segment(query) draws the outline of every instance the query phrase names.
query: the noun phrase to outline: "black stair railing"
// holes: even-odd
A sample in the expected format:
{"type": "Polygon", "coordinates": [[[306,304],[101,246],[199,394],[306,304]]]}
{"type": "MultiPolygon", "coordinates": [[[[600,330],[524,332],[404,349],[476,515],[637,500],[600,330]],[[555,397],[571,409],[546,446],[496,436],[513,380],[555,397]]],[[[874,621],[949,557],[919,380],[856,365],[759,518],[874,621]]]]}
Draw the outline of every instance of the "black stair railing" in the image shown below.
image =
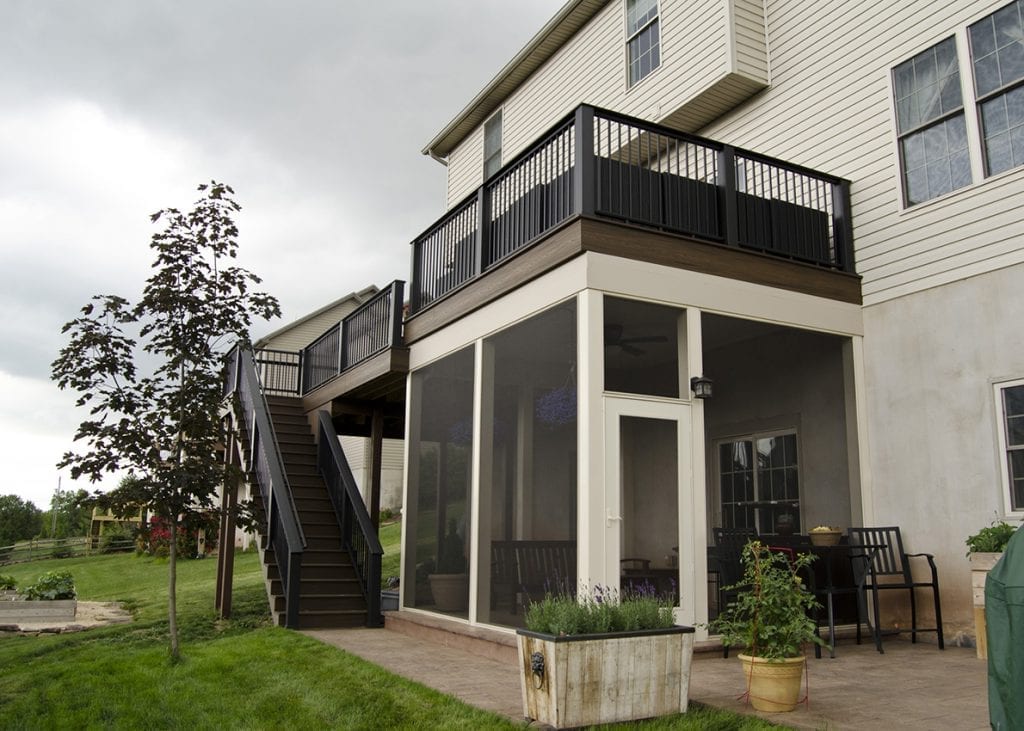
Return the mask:
{"type": "Polygon", "coordinates": [[[342,546],[349,554],[361,586],[367,605],[367,626],[374,627],[382,626],[383,622],[380,607],[380,591],[382,548],[366,507],[352,474],[330,418],[325,411],[319,411],[318,449],[317,466],[326,484],[340,526],[342,546]]]}
{"type": "Polygon", "coordinates": [[[240,421],[249,442],[250,467],[262,496],[266,517],[266,538],[268,547],[274,552],[286,600],[285,627],[298,628],[299,618],[301,567],[306,540],[300,524],[284,470],[268,408],[257,373],[252,350],[236,348],[230,354],[225,372],[225,396],[237,395],[236,413],[240,412],[240,421]]]}

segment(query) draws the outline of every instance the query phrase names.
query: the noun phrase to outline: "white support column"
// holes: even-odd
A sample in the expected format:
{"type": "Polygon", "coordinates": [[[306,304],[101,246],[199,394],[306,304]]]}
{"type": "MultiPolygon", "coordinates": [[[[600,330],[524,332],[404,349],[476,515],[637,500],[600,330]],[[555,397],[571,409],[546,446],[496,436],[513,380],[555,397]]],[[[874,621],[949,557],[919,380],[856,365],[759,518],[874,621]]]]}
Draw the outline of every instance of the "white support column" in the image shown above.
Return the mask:
{"type": "Polygon", "coordinates": [[[403,484],[401,532],[402,560],[400,566],[400,606],[413,606],[407,600],[415,590],[415,564],[416,556],[414,535],[410,535],[411,530],[410,526],[416,526],[418,518],[418,495],[416,500],[410,500],[410,484],[412,475],[418,475],[420,467],[421,431],[422,383],[411,372],[407,377],[407,385],[405,425],[404,475],[403,484]]]}
{"type": "Polygon", "coordinates": [[[577,316],[578,409],[577,532],[578,568],[578,583],[580,587],[599,585],[608,586],[618,582],[618,573],[609,576],[605,560],[604,541],[606,510],[605,502],[603,388],[604,355],[603,338],[603,296],[599,291],[585,290],[579,294],[577,316]]]}
{"type": "Polygon", "coordinates": [[[475,349],[473,419],[473,435],[471,495],[469,582],[469,623],[485,622],[489,620],[490,598],[490,583],[491,505],[493,470],[494,365],[494,352],[491,344],[483,340],[477,340],[475,349]]]}
{"type": "Polygon", "coordinates": [[[690,501],[685,502],[681,493],[679,502],[680,550],[680,568],[681,622],[698,625],[697,639],[706,639],[708,634],[705,626],[708,620],[707,571],[707,483],[704,400],[693,399],[689,387],[689,377],[703,375],[702,314],[699,309],[689,307],[686,311],[685,344],[686,378],[681,386],[691,394],[690,425],[690,471],[688,476],[690,483],[690,501]]]}
{"type": "Polygon", "coordinates": [[[533,475],[534,453],[534,413],[533,393],[531,386],[521,386],[518,396],[518,413],[516,442],[514,500],[515,510],[514,538],[519,540],[533,536],[533,502],[534,492],[533,475]]]}
{"type": "Polygon", "coordinates": [[[843,346],[843,368],[846,415],[849,482],[851,494],[851,518],[855,520],[859,517],[865,526],[876,525],[872,478],[870,463],[867,410],[866,405],[863,336],[851,336],[843,346]],[[859,511],[856,499],[859,495],[859,511]]]}

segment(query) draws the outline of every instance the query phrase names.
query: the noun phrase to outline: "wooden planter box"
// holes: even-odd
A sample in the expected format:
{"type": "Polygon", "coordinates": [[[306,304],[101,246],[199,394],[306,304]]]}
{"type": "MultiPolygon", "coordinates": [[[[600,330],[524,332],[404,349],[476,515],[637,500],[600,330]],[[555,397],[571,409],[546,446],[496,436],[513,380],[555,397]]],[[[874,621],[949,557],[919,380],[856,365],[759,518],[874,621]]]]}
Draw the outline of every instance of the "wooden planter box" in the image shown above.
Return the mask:
{"type": "Polygon", "coordinates": [[[11,625],[15,624],[73,620],[76,614],[77,600],[71,599],[69,600],[54,600],[32,601],[24,600],[0,602],[0,625],[11,625]]]}
{"type": "Polygon", "coordinates": [[[676,626],[666,629],[600,635],[558,636],[519,630],[517,634],[524,716],[555,728],[564,728],[642,719],[685,712],[687,708],[694,633],[694,627],[676,626]]]}
{"type": "Polygon", "coordinates": [[[989,572],[1003,555],[1001,552],[972,552],[970,557],[972,580],[973,608],[976,636],[976,651],[978,659],[987,659],[987,646],[985,608],[985,583],[989,572]]]}

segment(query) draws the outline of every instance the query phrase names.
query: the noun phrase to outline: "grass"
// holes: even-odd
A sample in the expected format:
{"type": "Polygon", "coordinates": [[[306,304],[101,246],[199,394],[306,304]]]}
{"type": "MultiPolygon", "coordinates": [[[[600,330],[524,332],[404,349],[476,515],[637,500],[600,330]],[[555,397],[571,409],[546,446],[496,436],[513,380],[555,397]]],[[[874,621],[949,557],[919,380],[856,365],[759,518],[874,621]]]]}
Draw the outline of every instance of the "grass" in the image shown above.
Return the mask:
{"type": "Polygon", "coordinates": [[[384,552],[381,568],[381,576],[382,588],[386,588],[388,577],[398,577],[400,573],[401,547],[401,519],[381,524],[379,531],[379,538],[384,552]]]}
{"type": "MultiPolygon", "coordinates": [[[[166,627],[166,560],[121,554],[35,562],[4,567],[23,587],[46,571],[58,568],[73,572],[81,600],[121,600],[136,616],[133,623],[72,634],[0,638],[0,729],[96,728],[123,729],[225,728],[230,729],[386,728],[511,729],[521,726],[389,673],[354,656],[296,633],[270,626],[264,588],[256,554],[242,553],[236,555],[232,620],[218,621],[213,608],[215,560],[179,562],[178,598],[183,660],[173,665],[168,661],[166,627]]],[[[645,729],[771,729],[761,720],[695,706],[689,714],[656,721],[614,727],[645,729]]],[[[397,523],[383,529],[398,532],[397,523]]]]}

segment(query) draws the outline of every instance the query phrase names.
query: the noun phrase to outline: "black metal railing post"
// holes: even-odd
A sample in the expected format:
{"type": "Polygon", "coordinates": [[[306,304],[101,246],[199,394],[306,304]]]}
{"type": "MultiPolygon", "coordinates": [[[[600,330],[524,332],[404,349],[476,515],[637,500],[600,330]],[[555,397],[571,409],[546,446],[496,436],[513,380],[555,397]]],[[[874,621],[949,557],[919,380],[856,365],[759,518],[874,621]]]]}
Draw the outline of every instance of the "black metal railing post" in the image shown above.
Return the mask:
{"type": "Polygon", "coordinates": [[[722,215],[724,219],[721,223],[720,229],[724,234],[724,242],[730,247],[739,247],[739,225],[738,214],[735,151],[733,147],[725,144],[719,154],[718,169],[722,215]]]}
{"type": "Polygon", "coordinates": [[[852,209],[850,183],[847,179],[832,185],[835,251],[835,255],[842,270],[851,273],[855,272],[855,261],[853,241],[852,209]]]}
{"type": "Polygon", "coordinates": [[[395,280],[391,286],[390,302],[391,310],[391,321],[389,347],[399,347],[402,343],[403,312],[404,300],[404,288],[405,282],[401,280],[395,280]]]}
{"type": "Polygon", "coordinates": [[[487,267],[486,259],[489,248],[491,211],[491,202],[490,188],[486,183],[477,190],[477,215],[478,219],[477,228],[474,244],[474,260],[472,264],[472,277],[480,275],[487,267]]]}
{"type": "Polygon", "coordinates": [[[573,213],[584,215],[593,215],[596,208],[595,181],[594,128],[594,107],[582,104],[575,112],[575,152],[573,213]]]}

